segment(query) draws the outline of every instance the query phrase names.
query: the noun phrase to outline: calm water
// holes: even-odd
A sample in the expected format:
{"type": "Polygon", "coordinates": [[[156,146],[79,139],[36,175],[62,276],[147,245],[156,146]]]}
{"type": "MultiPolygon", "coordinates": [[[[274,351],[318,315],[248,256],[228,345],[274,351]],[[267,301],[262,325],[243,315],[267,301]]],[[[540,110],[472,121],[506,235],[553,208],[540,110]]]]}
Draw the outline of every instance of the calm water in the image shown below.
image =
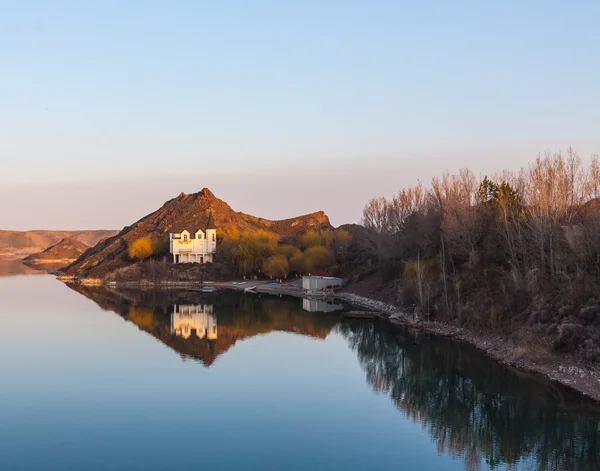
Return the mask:
{"type": "Polygon", "coordinates": [[[479,469],[600,470],[600,412],[593,404],[539,378],[514,372],[489,361],[467,346],[370,322],[340,322],[339,313],[307,312],[300,300],[231,293],[220,294],[115,292],[69,287],[48,276],[0,277],[0,470],[475,470],[479,469]]]}

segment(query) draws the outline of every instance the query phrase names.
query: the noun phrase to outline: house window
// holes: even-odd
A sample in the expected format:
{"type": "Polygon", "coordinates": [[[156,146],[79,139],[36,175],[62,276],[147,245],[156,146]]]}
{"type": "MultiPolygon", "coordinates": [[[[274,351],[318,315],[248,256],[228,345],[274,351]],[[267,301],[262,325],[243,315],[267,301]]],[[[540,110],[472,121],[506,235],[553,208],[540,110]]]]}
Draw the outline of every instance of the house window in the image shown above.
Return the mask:
{"type": "Polygon", "coordinates": [[[215,235],[213,232],[212,237],[212,241],[215,241],[215,235]]]}
{"type": "Polygon", "coordinates": [[[183,237],[183,241],[186,242],[187,242],[188,239],[187,234],[184,234],[183,237]]]}

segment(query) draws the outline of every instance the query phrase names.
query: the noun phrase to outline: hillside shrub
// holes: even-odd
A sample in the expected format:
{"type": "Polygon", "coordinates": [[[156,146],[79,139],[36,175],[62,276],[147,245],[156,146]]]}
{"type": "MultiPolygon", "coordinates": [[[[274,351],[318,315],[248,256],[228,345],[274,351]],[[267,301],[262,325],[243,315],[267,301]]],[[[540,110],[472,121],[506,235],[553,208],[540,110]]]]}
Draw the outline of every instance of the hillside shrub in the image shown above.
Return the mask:
{"type": "Polygon", "coordinates": [[[149,237],[145,237],[136,240],[131,243],[129,247],[128,253],[131,260],[136,260],[140,261],[145,259],[149,257],[153,254],[153,240],[149,237]]]}

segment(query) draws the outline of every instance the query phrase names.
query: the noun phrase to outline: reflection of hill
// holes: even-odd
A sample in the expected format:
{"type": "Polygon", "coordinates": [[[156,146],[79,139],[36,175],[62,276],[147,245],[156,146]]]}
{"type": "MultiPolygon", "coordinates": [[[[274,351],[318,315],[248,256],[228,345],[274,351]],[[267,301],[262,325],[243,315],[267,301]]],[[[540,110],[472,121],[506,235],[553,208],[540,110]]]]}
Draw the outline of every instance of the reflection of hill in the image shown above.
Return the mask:
{"type": "Polygon", "coordinates": [[[570,391],[535,376],[515,372],[487,359],[472,349],[452,341],[430,337],[422,343],[423,333],[413,335],[402,331],[383,330],[375,324],[355,323],[343,323],[338,327],[356,353],[369,382],[376,391],[386,393],[403,413],[415,422],[420,422],[437,442],[439,451],[464,458],[467,469],[477,470],[484,461],[493,469],[503,464],[513,469],[536,469],[540,471],[597,470],[600,465],[600,408],[570,391]]]}
{"type": "Polygon", "coordinates": [[[240,340],[275,331],[289,332],[324,339],[339,320],[339,315],[319,313],[312,314],[305,312],[297,301],[284,298],[262,297],[237,292],[217,293],[203,293],[171,290],[157,291],[121,290],[117,291],[104,287],[91,287],[78,284],[68,284],[71,288],[96,302],[102,309],[115,312],[136,325],[179,353],[183,356],[197,359],[209,366],[223,353],[240,340]],[[218,322],[218,336],[213,338],[190,335],[187,339],[172,332],[171,321],[174,305],[195,305],[197,304],[210,304],[218,322]]]}
{"type": "Polygon", "coordinates": [[[40,268],[40,269],[33,268],[26,265],[19,259],[9,258],[4,258],[0,257],[0,276],[30,275],[35,274],[47,274],[47,272],[40,268]]]}
{"type": "Polygon", "coordinates": [[[31,231],[22,231],[0,230],[0,254],[5,255],[21,256],[40,252],[57,243],[64,238],[69,238],[82,243],[89,247],[95,245],[103,239],[114,235],[119,231],[105,230],[70,231],[35,230],[31,231]]]}

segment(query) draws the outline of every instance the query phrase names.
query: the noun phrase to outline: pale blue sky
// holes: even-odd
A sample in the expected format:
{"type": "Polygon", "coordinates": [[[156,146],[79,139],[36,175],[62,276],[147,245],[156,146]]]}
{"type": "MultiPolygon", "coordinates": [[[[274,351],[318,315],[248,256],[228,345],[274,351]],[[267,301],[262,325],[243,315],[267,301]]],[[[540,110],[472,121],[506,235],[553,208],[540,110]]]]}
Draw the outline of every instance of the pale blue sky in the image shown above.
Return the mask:
{"type": "MultiPolygon", "coordinates": [[[[357,220],[362,200],[379,192],[388,193],[419,178],[469,165],[484,173],[524,165],[545,149],[559,150],[572,145],[584,157],[600,152],[600,1],[474,1],[470,2],[332,1],[178,1],[0,1],[0,186],[0,193],[40,191],[39,182],[57,193],[77,185],[80,189],[65,196],[103,207],[82,182],[119,185],[132,178],[141,206],[127,213],[114,208],[105,219],[87,219],[76,209],[39,213],[13,202],[0,212],[0,228],[51,227],[55,220],[70,226],[121,227],[144,215],[134,211],[151,210],[170,197],[179,179],[185,176],[184,192],[218,185],[230,174],[243,175],[249,192],[266,182],[265,171],[287,180],[280,190],[305,191],[308,182],[322,198],[341,199],[349,196],[318,173],[348,165],[357,171],[343,188],[364,185],[352,208],[330,204],[330,214],[337,224],[357,220]],[[360,180],[367,169],[371,184],[360,180]]],[[[291,216],[287,208],[258,203],[244,207],[245,193],[231,184],[216,196],[242,203],[235,208],[267,217],[291,216]]],[[[304,212],[320,209],[318,200],[292,208],[304,212]]]]}

